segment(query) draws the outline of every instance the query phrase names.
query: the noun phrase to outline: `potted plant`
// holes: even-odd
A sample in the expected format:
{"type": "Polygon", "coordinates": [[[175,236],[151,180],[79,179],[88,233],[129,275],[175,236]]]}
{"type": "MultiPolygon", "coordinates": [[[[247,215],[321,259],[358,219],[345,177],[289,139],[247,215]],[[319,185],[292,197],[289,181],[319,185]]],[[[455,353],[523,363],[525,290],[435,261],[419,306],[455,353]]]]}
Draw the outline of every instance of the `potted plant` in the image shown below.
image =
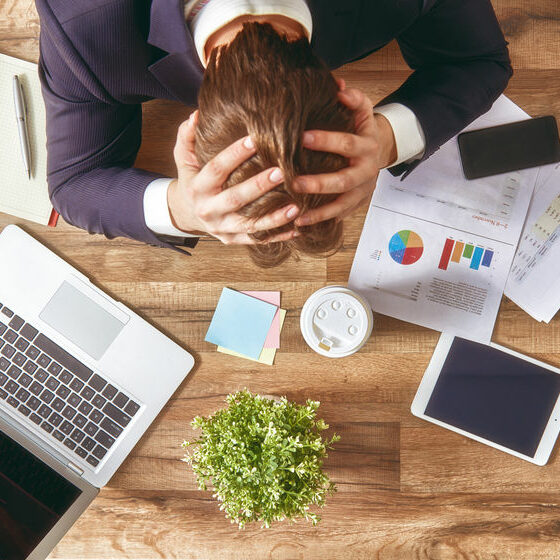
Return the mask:
{"type": "Polygon", "coordinates": [[[192,422],[193,427],[202,430],[199,439],[181,444],[188,450],[183,460],[191,464],[200,489],[206,490],[208,481],[214,486],[214,496],[221,502],[220,509],[225,511],[226,516],[243,528],[247,522],[260,521],[264,527],[269,527],[271,522],[302,517],[316,524],[321,518],[309,510],[312,504],[323,508],[326,496],[337,490],[322,469],[323,460],[327,455],[327,450],[340,436],[334,435],[329,439],[323,439],[321,432],[329,427],[322,419],[315,419],[320,402],[308,400],[304,406],[288,401],[285,397],[278,399],[255,395],[245,390],[227,396],[227,406],[208,417],[196,417],[192,422]]]}

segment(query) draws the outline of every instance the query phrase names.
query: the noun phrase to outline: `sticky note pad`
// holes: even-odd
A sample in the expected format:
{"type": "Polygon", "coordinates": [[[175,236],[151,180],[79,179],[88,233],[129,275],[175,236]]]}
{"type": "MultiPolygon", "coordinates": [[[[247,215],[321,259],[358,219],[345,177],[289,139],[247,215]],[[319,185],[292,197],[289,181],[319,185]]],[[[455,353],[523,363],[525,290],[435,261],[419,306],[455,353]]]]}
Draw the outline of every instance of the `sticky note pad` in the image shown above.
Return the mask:
{"type": "Polygon", "coordinates": [[[228,288],[224,288],[221,295],[209,328],[204,339],[209,342],[243,354],[254,359],[259,359],[266,338],[277,310],[276,306],[228,288]]]}
{"type": "MultiPolygon", "coordinates": [[[[237,352],[232,351],[222,347],[218,346],[217,350],[220,352],[238,357],[243,358],[254,361],[264,364],[269,365],[273,365],[274,360],[276,352],[276,348],[270,348],[264,347],[258,359],[255,359],[237,352]]],[[[277,315],[279,319],[279,331],[281,331],[284,321],[286,314],[286,310],[282,309],[279,309],[277,315]]]]}
{"type": "MultiPolygon", "coordinates": [[[[280,310],[278,309],[276,313],[264,344],[264,348],[280,348],[280,310]]],[[[243,293],[275,305],[279,307],[280,305],[280,291],[243,291],[243,293]]]]}

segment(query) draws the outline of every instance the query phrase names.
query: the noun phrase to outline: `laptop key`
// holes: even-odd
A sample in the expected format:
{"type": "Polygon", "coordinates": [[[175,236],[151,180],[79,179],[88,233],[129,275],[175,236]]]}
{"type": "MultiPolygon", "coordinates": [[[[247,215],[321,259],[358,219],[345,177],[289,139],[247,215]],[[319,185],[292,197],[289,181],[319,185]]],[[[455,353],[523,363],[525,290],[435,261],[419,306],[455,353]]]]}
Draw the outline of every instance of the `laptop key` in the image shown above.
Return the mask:
{"type": "Polygon", "coordinates": [[[120,392],[119,392],[117,396],[113,399],[113,404],[119,408],[121,408],[121,409],[125,406],[129,399],[124,393],[120,392]]]}
{"type": "Polygon", "coordinates": [[[48,370],[52,375],[57,376],[62,371],[62,367],[57,363],[56,362],[52,362],[48,367],[48,370]]]}
{"type": "Polygon", "coordinates": [[[24,367],[22,366],[26,363],[27,359],[25,355],[19,352],[12,358],[13,362],[19,366],[24,367]]]}
{"type": "Polygon", "coordinates": [[[101,428],[102,428],[108,433],[116,438],[118,438],[124,429],[118,425],[118,424],[107,417],[105,417],[100,424],[101,428]]]}
{"type": "Polygon", "coordinates": [[[35,395],[38,396],[43,390],[43,386],[39,383],[36,381],[35,381],[29,386],[29,390],[35,395]]]}
{"type": "Polygon", "coordinates": [[[63,441],[64,445],[72,450],[75,449],[76,445],[76,443],[70,439],[68,438],[63,441]]]}
{"type": "Polygon", "coordinates": [[[64,421],[60,427],[60,432],[61,430],[64,434],[68,435],[73,431],[74,427],[70,422],[66,421],[64,421]]]}
{"type": "Polygon", "coordinates": [[[53,429],[53,426],[52,426],[46,422],[43,422],[40,427],[44,430],[49,433],[51,433],[53,429]]]}
{"type": "Polygon", "coordinates": [[[92,454],[99,459],[101,459],[106,455],[107,451],[105,448],[100,445],[97,445],[95,449],[93,450],[92,454]]]}
{"type": "Polygon", "coordinates": [[[82,428],[86,425],[87,421],[87,418],[80,414],[79,414],[73,419],[74,424],[80,428],[82,428]]]}
{"type": "Polygon", "coordinates": [[[95,423],[99,423],[102,419],[104,416],[99,410],[95,409],[90,413],[89,418],[95,423]]]}
{"type": "Polygon", "coordinates": [[[63,433],[57,430],[56,430],[53,432],[53,436],[59,441],[63,441],[65,437],[63,433]]]}
{"type": "Polygon", "coordinates": [[[24,387],[28,387],[31,382],[32,382],[32,378],[28,375],[25,373],[23,373],[19,379],[18,382],[24,387]]]}
{"type": "Polygon", "coordinates": [[[24,338],[20,336],[16,342],[15,347],[22,352],[23,352],[28,348],[29,344],[29,342],[24,338]]]}
{"type": "Polygon", "coordinates": [[[4,333],[7,329],[7,326],[3,323],[0,320],[0,336],[4,334],[4,333]]]}
{"type": "Polygon", "coordinates": [[[77,408],[82,399],[75,393],[73,393],[67,398],[67,402],[72,406],[77,408]]]}
{"type": "Polygon", "coordinates": [[[4,374],[0,373],[0,386],[3,386],[4,384],[8,379],[8,377],[4,374]]]}
{"type": "Polygon", "coordinates": [[[94,436],[95,434],[99,429],[99,427],[95,424],[93,422],[89,422],[85,427],[84,429],[87,434],[91,436],[94,436]]]}
{"type": "Polygon", "coordinates": [[[0,339],[0,349],[3,347],[6,342],[2,339],[0,339]]]}
{"type": "Polygon", "coordinates": [[[16,394],[15,397],[22,403],[23,403],[29,398],[30,394],[30,393],[23,388],[20,388],[16,394]]]}
{"type": "Polygon", "coordinates": [[[81,391],[80,395],[85,399],[89,401],[95,394],[95,392],[91,387],[87,386],[81,391]]]}
{"type": "Polygon", "coordinates": [[[98,409],[102,409],[103,405],[108,401],[105,398],[100,395],[95,395],[91,401],[93,405],[97,407],[98,409]]]}
{"type": "Polygon", "coordinates": [[[83,402],[79,405],[78,410],[82,414],[87,416],[91,411],[94,407],[89,403],[85,401],[81,401],[83,402]]]}
{"type": "Polygon", "coordinates": [[[22,370],[14,365],[12,365],[7,371],[6,373],[11,377],[14,379],[18,378],[22,372],[22,370]]]}
{"type": "Polygon", "coordinates": [[[24,366],[23,370],[32,375],[34,374],[38,367],[31,359],[29,359],[24,366]]]}
{"type": "Polygon", "coordinates": [[[22,318],[16,315],[15,314],[9,323],[9,326],[13,329],[17,331],[22,327],[25,322],[22,318]]]}
{"type": "Polygon", "coordinates": [[[13,394],[19,389],[20,386],[17,383],[12,380],[10,380],[4,387],[7,392],[13,394]]]}
{"type": "Polygon", "coordinates": [[[56,427],[58,427],[63,420],[63,417],[55,412],[53,412],[49,418],[48,421],[56,427]]]}
{"type": "Polygon", "coordinates": [[[69,386],[71,389],[77,393],[84,387],[84,383],[80,380],[78,378],[74,378],[70,383],[69,386]]]}
{"type": "Polygon", "coordinates": [[[16,349],[12,346],[9,344],[5,344],[7,345],[4,345],[0,352],[9,359],[16,353],[16,349]]]}
{"type": "Polygon", "coordinates": [[[112,400],[114,396],[118,393],[118,389],[112,385],[110,384],[105,387],[105,388],[101,394],[109,400],[112,400]]]}
{"type": "Polygon", "coordinates": [[[47,354],[43,353],[42,353],[37,360],[37,362],[40,366],[45,368],[49,365],[52,360],[51,359],[47,354]]]}
{"type": "Polygon", "coordinates": [[[44,404],[43,404],[37,411],[40,416],[45,419],[49,417],[52,412],[51,408],[44,404]]]}
{"type": "Polygon", "coordinates": [[[66,351],[41,333],[40,333],[35,340],[35,345],[48,354],[64,367],[77,376],[83,381],[87,381],[93,373],[92,371],[66,351]]]}
{"type": "Polygon", "coordinates": [[[80,442],[84,439],[85,435],[82,431],[77,428],[72,432],[71,436],[71,439],[77,443],[82,443],[80,442]]]}
{"type": "Polygon", "coordinates": [[[32,410],[35,411],[42,404],[40,400],[33,396],[27,401],[26,405],[32,410]]]}
{"type": "Polygon", "coordinates": [[[0,390],[0,398],[4,400],[8,397],[8,393],[5,390],[1,389],[0,390]]]}
{"type": "Polygon", "coordinates": [[[50,376],[48,380],[46,381],[45,386],[54,391],[54,389],[55,391],[60,384],[60,383],[55,377],[51,376],[50,376]]]}
{"type": "Polygon", "coordinates": [[[31,412],[31,410],[26,406],[22,404],[18,407],[18,411],[22,413],[24,416],[28,416],[31,412]]]}
{"type": "Polygon", "coordinates": [[[26,354],[28,357],[34,360],[39,356],[40,352],[40,350],[36,347],[32,345],[27,349],[26,354]]]}
{"type": "Polygon", "coordinates": [[[15,397],[10,396],[7,398],[7,402],[13,407],[16,408],[18,407],[20,403],[19,402],[15,397]]]}
{"type": "Polygon", "coordinates": [[[95,467],[96,466],[99,464],[99,460],[98,460],[94,457],[90,455],[90,456],[87,457],[86,461],[90,464],[95,467]]]}
{"type": "Polygon", "coordinates": [[[67,370],[63,370],[59,377],[59,380],[63,383],[68,385],[70,383],[74,376],[67,370]]]}
{"type": "Polygon", "coordinates": [[[40,424],[42,420],[41,417],[34,413],[29,416],[30,420],[36,424],[40,424]]]}
{"type": "Polygon", "coordinates": [[[99,392],[100,391],[104,388],[107,383],[104,379],[97,374],[94,374],[92,378],[89,380],[88,384],[94,389],[99,392]]]}
{"type": "Polygon", "coordinates": [[[88,451],[90,451],[95,447],[96,443],[92,438],[88,437],[86,437],[86,438],[82,443],[83,448],[84,448],[88,451]]]}
{"type": "Polygon", "coordinates": [[[2,313],[8,317],[12,317],[14,314],[10,309],[5,306],[2,309],[2,313]]]}
{"type": "Polygon", "coordinates": [[[84,449],[81,447],[79,447],[75,449],[75,453],[82,458],[86,458],[88,454],[88,452],[84,449]]]}
{"type": "Polygon", "coordinates": [[[112,403],[108,403],[104,406],[103,411],[104,413],[116,422],[123,427],[127,426],[131,419],[129,416],[116,407],[112,403]]]}
{"type": "Polygon", "coordinates": [[[53,402],[52,401],[51,407],[58,412],[59,412],[64,409],[65,403],[62,399],[61,399],[57,397],[53,402]]]}
{"type": "Polygon", "coordinates": [[[68,420],[72,420],[72,419],[76,414],[76,410],[74,409],[70,406],[66,406],[64,410],[62,411],[62,415],[68,420]]]}
{"type": "Polygon", "coordinates": [[[12,344],[17,340],[18,336],[16,332],[10,329],[3,335],[4,341],[5,339],[8,343],[12,344]]]}
{"type": "Polygon", "coordinates": [[[32,341],[36,336],[38,334],[38,330],[33,327],[29,324],[27,322],[20,331],[20,335],[27,339],[28,341],[32,341]]]}
{"type": "Polygon", "coordinates": [[[3,371],[4,371],[9,367],[10,363],[4,356],[0,357],[0,370],[3,371]]]}
{"type": "MultiPolygon", "coordinates": [[[[110,448],[115,442],[115,439],[104,431],[100,430],[94,437],[95,440],[106,448],[110,448]]],[[[101,458],[103,457],[98,457],[101,458]]]]}
{"type": "Polygon", "coordinates": [[[125,405],[124,411],[132,417],[136,414],[140,407],[137,403],[131,400],[130,400],[126,406],[125,405]]]}
{"type": "Polygon", "coordinates": [[[35,379],[36,379],[42,383],[43,382],[47,379],[48,375],[48,374],[44,369],[40,368],[41,369],[38,369],[34,375],[35,379]]]}
{"type": "Polygon", "coordinates": [[[63,399],[66,399],[71,392],[69,388],[63,385],[62,385],[57,389],[56,394],[59,396],[63,399]]]}
{"type": "Polygon", "coordinates": [[[53,400],[54,396],[54,394],[50,391],[48,389],[44,389],[39,398],[44,402],[48,404],[53,400]]]}

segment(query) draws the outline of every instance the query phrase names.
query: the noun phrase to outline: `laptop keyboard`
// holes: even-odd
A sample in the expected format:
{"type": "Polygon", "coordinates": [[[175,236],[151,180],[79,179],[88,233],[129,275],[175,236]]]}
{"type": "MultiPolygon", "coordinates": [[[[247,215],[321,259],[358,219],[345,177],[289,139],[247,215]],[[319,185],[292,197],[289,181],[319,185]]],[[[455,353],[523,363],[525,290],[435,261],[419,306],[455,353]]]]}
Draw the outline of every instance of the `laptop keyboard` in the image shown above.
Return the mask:
{"type": "Polygon", "coordinates": [[[93,371],[9,309],[0,303],[0,397],[20,413],[91,466],[96,467],[115,443],[140,408],[139,404],[117,387],[93,371]]]}

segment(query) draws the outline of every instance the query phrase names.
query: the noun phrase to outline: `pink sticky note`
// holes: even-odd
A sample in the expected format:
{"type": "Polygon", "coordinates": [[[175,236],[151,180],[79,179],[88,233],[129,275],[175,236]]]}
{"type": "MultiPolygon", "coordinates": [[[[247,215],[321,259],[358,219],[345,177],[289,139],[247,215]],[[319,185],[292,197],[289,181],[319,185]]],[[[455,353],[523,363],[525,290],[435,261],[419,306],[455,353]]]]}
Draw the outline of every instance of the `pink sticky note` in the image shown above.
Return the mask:
{"type": "MultiPolygon", "coordinates": [[[[264,348],[280,348],[280,321],[279,308],[274,317],[269,331],[264,344],[264,348]]],[[[242,291],[242,293],[274,305],[279,306],[280,304],[280,292],[270,291],[242,291]]]]}

